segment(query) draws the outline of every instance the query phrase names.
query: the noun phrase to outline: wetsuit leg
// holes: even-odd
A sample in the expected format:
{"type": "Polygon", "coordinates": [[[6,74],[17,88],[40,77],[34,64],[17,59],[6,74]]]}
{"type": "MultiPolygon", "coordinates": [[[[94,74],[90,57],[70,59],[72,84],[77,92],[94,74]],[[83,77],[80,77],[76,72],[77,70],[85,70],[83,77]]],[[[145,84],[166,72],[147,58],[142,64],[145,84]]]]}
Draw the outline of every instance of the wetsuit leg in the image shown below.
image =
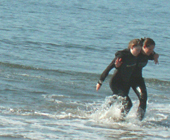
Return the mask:
{"type": "Polygon", "coordinates": [[[146,111],[147,97],[147,91],[144,79],[141,77],[134,79],[132,83],[132,87],[134,91],[137,95],[139,99],[139,106],[137,111],[137,115],[140,121],[141,120],[145,117],[144,116],[146,111]]]}
{"type": "Polygon", "coordinates": [[[132,106],[132,104],[131,100],[128,95],[129,94],[130,86],[130,85],[122,80],[121,81],[121,77],[120,77],[116,75],[112,77],[110,83],[110,87],[113,92],[113,95],[117,95],[125,98],[122,99],[122,103],[123,107],[121,110],[121,113],[123,116],[124,117],[127,115],[130,110],[132,106]]]}
{"type": "Polygon", "coordinates": [[[122,101],[123,107],[121,110],[122,116],[125,117],[129,112],[132,106],[132,102],[130,98],[128,97],[130,96],[126,96],[126,98],[122,101]]]}

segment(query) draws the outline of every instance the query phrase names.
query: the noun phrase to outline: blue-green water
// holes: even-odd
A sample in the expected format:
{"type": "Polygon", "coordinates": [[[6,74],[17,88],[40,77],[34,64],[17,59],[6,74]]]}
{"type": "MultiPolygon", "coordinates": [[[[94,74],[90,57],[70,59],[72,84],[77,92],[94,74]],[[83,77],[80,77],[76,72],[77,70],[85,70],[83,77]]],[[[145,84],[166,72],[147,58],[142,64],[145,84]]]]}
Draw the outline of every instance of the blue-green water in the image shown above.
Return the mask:
{"type": "Polygon", "coordinates": [[[49,0],[35,0],[23,1],[1,0],[0,3],[0,99],[0,139],[32,139],[36,140],[45,139],[99,139],[103,140],[120,139],[170,139],[170,112],[170,106],[169,102],[170,98],[170,72],[169,74],[170,64],[169,53],[170,29],[169,25],[170,21],[169,15],[170,2],[164,0],[134,1],[136,0],[124,1],[99,0],[95,1],[83,0],[82,1],[76,0],[71,1],[65,0],[49,0]],[[142,123],[136,119],[136,112],[138,104],[138,100],[133,91],[129,91],[134,105],[125,121],[117,121],[119,111],[116,105],[110,108],[107,107],[111,94],[109,83],[110,76],[108,76],[99,92],[95,92],[95,86],[102,72],[112,60],[116,51],[126,48],[129,41],[133,38],[149,37],[154,39],[156,43],[155,51],[160,54],[159,65],[155,65],[153,61],[149,62],[143,72],[146,82],[148,93],[148,105],[146,115],[142,123]]]}

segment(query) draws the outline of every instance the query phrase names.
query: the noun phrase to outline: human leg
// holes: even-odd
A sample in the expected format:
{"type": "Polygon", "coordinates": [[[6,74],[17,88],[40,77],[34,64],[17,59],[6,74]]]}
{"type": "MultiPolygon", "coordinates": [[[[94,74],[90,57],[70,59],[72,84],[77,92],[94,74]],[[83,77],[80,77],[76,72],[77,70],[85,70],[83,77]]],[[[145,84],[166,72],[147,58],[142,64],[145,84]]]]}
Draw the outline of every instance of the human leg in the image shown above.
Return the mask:
{"type": "Polygon", "coordinates": [[[126,96],[122,101],[123,108],[121,109],[121,113],[124,118],[129,112],[132,106],[132,102],[130,98],[128,97],[130,96],[126,96]]]}
{"type": "MultiPolygon", "coordinates": [[[[120,98],[121,100],[121,105],[122,105],[121,109],[121,113],[124,118],[129,112],[132,106],[132,102],[128,95],[130,87],[129,84],[121,80],[121,78],[112,77],[111,81],[110,82],[110,87],[113,92],[113,95],[117,95],[117,97],[122,97],[120,98]]],[[[114,97],[115,99],[115,96],[114,97]]]]}
{"type": "Polygon", "coordinates": [[[133,81],[132,87],[137,96],[138,96],[139,100],[139,104],[137,112],[137,117],[138,115],[139,120],[143,120],[146,110],[147,102],[147,91],[144,79],[141,77],[142,78],[138,78],[133,81]]]}

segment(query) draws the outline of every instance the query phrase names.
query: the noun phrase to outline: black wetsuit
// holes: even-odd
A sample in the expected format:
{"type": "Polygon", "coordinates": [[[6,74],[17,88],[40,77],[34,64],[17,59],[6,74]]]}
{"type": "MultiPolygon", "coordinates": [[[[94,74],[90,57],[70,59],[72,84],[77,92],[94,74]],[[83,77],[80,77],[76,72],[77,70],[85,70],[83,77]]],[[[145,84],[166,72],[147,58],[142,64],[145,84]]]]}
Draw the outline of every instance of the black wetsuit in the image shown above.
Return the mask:
{"type": "Polygon", "coordinates": [[[140,120],[142,120],[144,116],[146,109],[147,95],[147,91],[144,79],[142,76],[142,72],[143,66],[144,68],[147,64],[149,59],[150,60],[154,60],[154,54],[152,54],[149,56],[145,55],[141,53],[138,56],[137,64],[130,80],[130,85],[134,91],[137,95],[139,99],[140,102],[139,105],[138,109],[137,114],[140,120]]]}
{"type": "Polygon", "coordinates": [[[122,62],[123,62],[121,66],[115,70],[113,75],[110,81],[110,87],[113,92],[113,94],[115,94],[119,96],[126,97],[122,103],[123,103],[124,107],[122,110],[122,114],[125,115],[129,112],[131,107],[132,107],[132,103],[131,100],[128,95],[129,93],[129,91],[131,86],[137,95],[140,101],[138,112],[140,119],[143,119],[144,113],[146,109],[147,93],[145,84],[144,80],[142,76],[142,68],[147,65],[148,60],[153,60],[153,55],[151,56],[147,56],[142,54],[142,53],[138,55],[138,57],[133,56],[130,51],[129,49],[124,49],[126,50],[118,51],[115,56],[115,57],[108,67],[104,70],[100,77],[100,79],[99,81],[103,82],[109,73],[111,69],[115,67],[115,60],[118,58],[122,58],[122,62]],[[144,110],[143,112],[139,109],[141,108],[144,110]]]}
{"type": "Polygon", "coordinates": [[[115,69],[114,73],[110,81],[110,87],[113,92],[113,94],[115,94],[119,96],[125,97],[122,103],[123,103],[124,107],[122,110],[122,114],[127,114],[132,106],[132,103],[128,95],[129,94],[130,84],[129,82],[131,78],[132,73],[133,73],[135,68],[137,64],[137,57],[133,56],[130,51],[130,49],[125,49],[121,51],[118,51],[115,55],[115,57],[108,67],[104,70],[100,77],[100,80],[98,80],[103,82],[108,74],[109,74],[110,70],[115,67],[115,60],[118,58],[122,58],[122,64],[119,68],[115,69]]]}

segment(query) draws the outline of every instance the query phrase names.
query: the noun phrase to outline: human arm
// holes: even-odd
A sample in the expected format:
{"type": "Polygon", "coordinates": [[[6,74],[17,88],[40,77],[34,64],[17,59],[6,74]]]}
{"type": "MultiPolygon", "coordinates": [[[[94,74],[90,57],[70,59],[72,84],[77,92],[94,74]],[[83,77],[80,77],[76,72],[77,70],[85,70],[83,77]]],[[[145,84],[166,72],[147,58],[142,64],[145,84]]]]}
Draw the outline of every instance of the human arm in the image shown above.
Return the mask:
{"type": "Polygon", "coordinates": [[[97,92],[100,88],[105,79],[109,73],[111,69],[115,67],[115,68],[119,69],[119,68],[123,62],[124,58],[129,52],[129,50],[125,49],[121,51],[119,51],[115,54],[115,58],[113,60],[109,65],[103,72],[101,75],[99,80],[96,86],[96,90],[97,92]]]}
{"type": "Polygon", "coordinates": [[[99,80],[96,86],[96,90],[97,92],[100,88],[105,79],[108,75],[111,69],[115,67],[115,61],[116,57],[108,66],[103,72],[101,75],[99,80]]]}
{"type": "Polygon", "coordinates": [[[155,64],[158,64],[159,53],[158,55],[157,53],[153,51],[149,57],[149,60],[154,60],[155,64]]]}
{"type": "MultiPolygon", "coordinates": [[[[122,63],[122,58],[117,58],[114,63],[115,67],[115,68],[119,68],[123,62],[122,63]]],[[[104,81],[101,81],[99,80],[96,86],[96,90],[97,92],[100,88],[103,82],[104,81]]]]}

